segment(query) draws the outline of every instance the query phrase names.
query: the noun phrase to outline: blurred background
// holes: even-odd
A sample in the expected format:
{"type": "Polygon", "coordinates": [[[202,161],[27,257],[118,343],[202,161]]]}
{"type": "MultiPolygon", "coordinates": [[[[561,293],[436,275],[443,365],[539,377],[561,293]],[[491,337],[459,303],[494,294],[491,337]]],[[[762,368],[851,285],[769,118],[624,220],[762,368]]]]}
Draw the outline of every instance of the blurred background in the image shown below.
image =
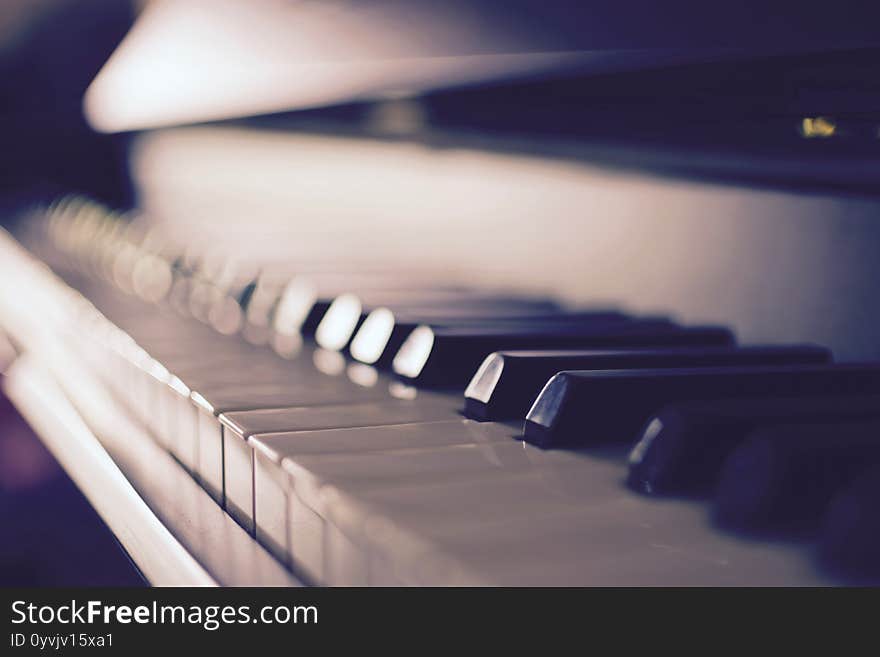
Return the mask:
{"type": "MultiPolygon", "coordinates": [[[[2,111],[0,130],[0,200],[8,209],[21,200],[77,189],[88,190],[116,204],[130,203],[131,193],[122,164],[125,137],[99,136],[86,123],[82,110],[82,98],[87,87],[131,25],[136,8],[132,3],[114,0],[9,0],[0,7],[0,105],[2,111]]],[[[3,220],[9,220],[9,212],[2,212],[3,220]]]]}

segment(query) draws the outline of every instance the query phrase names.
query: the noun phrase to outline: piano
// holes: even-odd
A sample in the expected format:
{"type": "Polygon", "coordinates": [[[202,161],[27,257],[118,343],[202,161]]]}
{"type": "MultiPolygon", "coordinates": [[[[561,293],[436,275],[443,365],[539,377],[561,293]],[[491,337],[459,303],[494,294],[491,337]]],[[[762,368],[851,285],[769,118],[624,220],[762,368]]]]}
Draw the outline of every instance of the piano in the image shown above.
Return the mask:
{"type": "MultiPolygon", "coordinates": [[[[827,16],[827,40],[758,32],[755,45],[720,39],[724,27],[697,12],[690,47],[636,41],[623,10],[602,5],[608,30],[588,33],[585,12],[562,2],[517,2],[518,21],[491,2],[334,4],[223,2],[208,12],[200,3],[148,3],[84,96],[85,116],[97,132],[120,134],[135,201],[124,206],[75,188],[19,207],[17,229],[0,234],[0,317],[5,391],[105,522],[152,585],[365,586],[829,586],[880,582],[880,313],[876,299],[880,262],[880,92],[873,77],[880,51],[827,16]]],[[[675,17],[647,16],[661,35],[675,17]]]]}

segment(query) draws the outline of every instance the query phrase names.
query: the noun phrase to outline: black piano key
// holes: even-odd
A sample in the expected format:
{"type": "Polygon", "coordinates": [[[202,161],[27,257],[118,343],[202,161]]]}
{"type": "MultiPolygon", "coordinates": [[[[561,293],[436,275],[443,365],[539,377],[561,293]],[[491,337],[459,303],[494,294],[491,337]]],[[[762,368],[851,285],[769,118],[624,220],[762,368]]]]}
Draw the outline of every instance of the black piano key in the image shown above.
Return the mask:
{"type": "Polygon", "coordinates": [[[834,571],[849,577],[861,577],[880,578],[880,513],[877,508],[880,503],[880,466],[868,469],[835,495],[828,507],[821,525],[819,551],[822,561],[834,571]]]}
{"type": "Polygon", "coordinates": [[[333,299],[318,299],[312,305],[308,311],[300,327],[299,331],[303,336],[308,337],[314,336],[316,330],[321,321],[332,303],[333,299]]]}
{"type": "Polygon", "coordinates": [[[259,282],[258,276],[253,277],[236,283],[231,291],[233,299],[237,302],[239,306],[242,310],[246,311],[257,289],[259,282]]]}
{"type": "Polygon", "coordinates": [[[591,327],[572,327],[513,329],[454,328],[421,326],[411,333],[393,360],[393,369],[396,375],[418,386],[435,387],[463,387],[468,382],[484,359],[492,352],[503,350],[588,348],[601,349],[676,346],[721,346],[733,344],[734,338],[729,330],[721,327],[699,327],[681,328],[665,320],[635,320],[591,327]]]}
{"type": "Polygon", "coordinates": [[[350,354],[354,359],[381,369],[389,369],[394,357],[406,339],[420,324],[438,328],[497,326],[505,328],[539,323],[557,325],[571,324],[576,325],[633,321],[631,317],[617,311],[609,310],[546,313],[542,308],[528,314],[522,306],[506,304],[488,304],[470,308],[415,310],[409,308],[405,314],[397,313],[387,308],[376,309],[367,316],[350,346],[350,354]]]}
{"type": "Polygon", "coordinates": [[[584,350],[579,351],[531,352],[518,351],[497,352],[489,356],[480,367],[465,392],[464,415],[479,420],[504,420],[524,417],[543,386],[552,375],[563,370],[642,369],[664,367],[691,367],[737,365],[817,364],[830,362],[832,356],[826,348],[809,345],[780,346],[761,346],[734,348],[720,348],[608,351],[584,350]]]}
{"type": "Polygon", "coordinates": [[[826,365],[821,366],[781,366],[746,368],[705,368],[560,372],[548,382],[527,415],[523,433],[525,441],[546,448],[635,440],[648,418],[667,404],[678,401],[754,397],[786,397],[818,395],[880,394],[880,365],[826,365]]]}
{"type": "Polygon", "coordinates": [[[721,471],[715,497],[714,513],[717,520],[725,526],[741,529],[759,529],[778,528],[803,530],[815,528],[834,493],[867,468],[880,463],[880,420],[866,422],[793,424],[758,428],[727,459],[721,471]]]}
{"type": "Polygon", "coordinates": [[[869,396],[850,396],[735,399],[683,402],[664,407],[647,421],[629,457],[628,484],[636,490],[649,494],[705,494],[717,481],[718,474],[727,456],[758,426],[840,420],[880,419],[880,395],[869,396]]]}
{"type": "MultiPolygon", "coordinates": [[[[365,295],[345,294],[334,300],[317,329],[315,335],[317,343],[325,349],[342,350],[347,347],[373,310],[384,309],[389,311],[449,318],[447,322],[461,323],[471,321],[478,324],[480,318],[491,320],[494,316],[525,317],[538,314],[548,319],[562,314],[556,303],[550,300],[521,297],[510,297],[482,294],[467,290],[436,288],[401,290],[390,293],[374,293],[365,295]]],[[[424,319],[403,330],[408,334],[424,319]]]]}

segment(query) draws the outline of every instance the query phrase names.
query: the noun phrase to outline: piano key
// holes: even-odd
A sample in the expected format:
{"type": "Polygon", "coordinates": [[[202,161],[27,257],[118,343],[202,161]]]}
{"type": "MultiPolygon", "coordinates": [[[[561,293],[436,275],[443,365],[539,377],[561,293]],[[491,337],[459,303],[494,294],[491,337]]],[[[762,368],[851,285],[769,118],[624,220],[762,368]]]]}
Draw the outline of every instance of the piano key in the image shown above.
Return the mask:
{"type": "Polygon", "coordinates": [[[245,528],[252,530],[254,523],[253,449],[248,440],[253,434],[306,431],[351,427],[362,427],[436,421],[455,417],[455,400],[445,396],[424,394],[413,400],[391,399],[358,404],[298,407],[282,409],[265,409],[224,413],[218,417],[222,427],[225,502],[227,509],[245,528]]]}
{"type": "Polygon", "coordinates": [[[408,308],[405,313],[395,312],[385,307],[374,310],[366,317],[350,344],[350,356],[362,362],[383,369],[390,367],[394,357],[408,336],[422,324],[435,327],[492,326],[514,327],[540,323],[553,325],[566,324],[591,324],[629,321],[633,319],[617,311],[605,310],[547,314],[543,309],[528,315],[524,313],[523,307],[497,304],[482,304],[473,308],[458,308],[453,311],[439,308],[419,310],[408,308]]]}
{"type": "Polygon", "coordinates": [[[432,328],[424,324],[411,333],[393,360],[393,370],[401,378],[419,386],[450,387],[465,386],[484,359],[492,352],[506,350],[588,348],[602,349],[673,346],[721,346],[733,344],[733,336],[727,329],[716,327],[680,328],[663,320],[634,321],[593,328],[547,330],[533,329],[529,330],[466,328],[432,328]]]}
{"type": "Polygon", "coordinates": [[[511,419],[524,416],[547,380],[556,373],[563,370],[642,369],[660,367],[688,367],[734,365],[804,364],[829,362],[832,356],[826,348],[808,345],[799,346],[758,346],[735,348],[678,349],[613,351],[584,350],[580,351],[510,351],[491,354],[481,365],[465,392],[465,416],[480,420],[511,419]]]}
{"type": "MultiPolygon", "coordinates": [[[[173,368],[173,372],[157,363],[154,369],[155,390],[146,393],[153,403],[144,419],[166,448],[191,471],[197,471],[200,451],[197,431],[192,430],[197,423],[196,410],[190,398],[192,391],[201,392],[218,387],[240,385],[244,371],[253,386],[285,386],[308,375],[314,380],[316,374],[308,363],[285,363],[263,351],[258,354],[250,353],[253,349],[241,343],[231,343],[230,348],[239,344],[239,348],[218,351],[212,359],[206,360],[202,350],[206,345],[184,345],[184,351],[171,353],[167,350],[162,351],[163,361],[173,368]]],[[[330,384],[332,379],[318,375],[315,388],[330,384]]]]}
{"type": "MultiPolygon", "coordinates": [[[[468,444],[484,445],[499,442],[511,442],[516,432],[515,427],[499,424],[478,424],[458,419],[393,426],[359,427],[323,430],[256,434],[251,437],[255,458],[254,480],[256,532],[273,551],[291,554],[288,538],[288,519],[287,497],[290,491],[289,475],[282,469],[282,460],[287,456],[332,454],[345,455],[369,452],[468,444]],[[284,507],[278,507],[278,499],[284,499],[284,507]]],[[[295,522],[304,526],[304,530],[312,540],[302,540],[293,560],[299,562],[313,563],[322,554],[321,533],[314,529],[311,512],[298,510],[295,522]]]]}
{"type": "Polygon", "coordinates": [[[255,345],[269,344],[273,334],[272,323],[283,287],[290,277],[287,268],[274,268],[272,269],[260,269],[244,287],[240,287],[237,294],[232,296],[233,304],[228,299],[224,302],[230,307],[226,314],[232,319],[226,322],[219,310],[214,311],[221,327],[214,326],[223,334],[222,325],[232,325],[237,309],[241,311],[239,325],[241,336],[248,342],[255,345]]]}
{"type": "Polygon", "coordinates": [[[148,426],[152,426],[159,436],[162,444],[191,472],[198,472],[197,417],[196,411],[190,400],[192,390],[178,377],[170,374],[159,390],[156,399],[156,409],[155,416],[148,426]]]}
{"type": "Polygon", "coordinates": [[[159,311],[151,317],[139,319],[114,316],[114,321],[140,345],[157,358],[163,357],[165,351],[172,353],[181,353],[192,352],[192,345],[202,344],[205,349],[216,348],[226,351],[240,350],[256,354],[256,350],[236,341],[231,341],[223,335],[219,335],[206,326],[178,317],[171,316],[166,312],[159,311]]]}
{"type": "Polygon", "coordinates": [[[314,337],[317,329],[333,302],[333,299],[317,299],[309,308],[300,325],[299,333],[303,336],[310,337],[314,337]]]}
{"type": "Polygon", "coordinates": [[[233,340],[202,327],[204,332],[177,332],[174,324],[166,327],[158,336],[142,329],[133,332],[139,347],[149,353],[151,357],[176,372],[184,373],[190,370],[207,370],[212,368],[220,375],[225,371],[240,372],[243,367],[250,369],[268,371],[272,370],[281,373],[300,367],[299,361],[281,360],[269,350],[263,349],[243,341],[233,340]]]}
{"type": "Polygon", "coordinates": [[[317,289],[315,284],[303,277],[298,277],[291,280],[282,291],[279,297],[272,320],[272,327],[275,332],[282,335],[291,335],[295,334],[312,335],[333,299],[319,299],[317,289]]]}
{"type": "Polygon", "coordinates": [[[745,368],[736,367],[636,370],[580,371],[561,372],[548,381],[527,415],[523,429],[523,440],[544,448],[637,440],[640,430],[651,415],[667,404],[678,401],[705,400],[745,397],[787,397],[817,395],[852,395],[880,393],[880,368],[875,365],[794,365],[745,368]]]}
{"type": "Polygon", "coordinates": [[[302,391],[303,385],[295,385],[307,376],[312,381],[307,394],[313,395],[321,391],[321,399],[334,394],[349,394],[354,387],[316,373],[305,363],[300,367],[279,368],[277,362],[270,363],[271,367],[254,363],[252,367],[248,359],[239,359],[231,356],[216,362],[200,363],[190,360],[187,367],[178,359],[170,359],[175,364],[174,373],[168,373],[165,385],[158,391],[158,404],[150,426],[158,426],[164,434],[166,447],[191,471],[198,471],[199,454],[198,433],[195,428],[198,424],[197,411],[190,398],[193,391],[205,396],[214,390],[241,387],[243,371],[247,373],[247,380],[253,391],[271,394],[275,390],[283,388],[293,395],[298,390],[302,391]]]}
{"type": "Polygon", "coordinates": [[[272,327],[275,332],[284,335],[291,335],[301,333],[305,335],[312,335],[318,324],[332,301],[332,298],[320,299],[317,283],[307,277],[299,276],[288,282],[281,292],[272,319],[272,327]]]}
{"type": "Polygon", "coordinates": [[[880,466],[868,469],[835,495],[826,512],[821,526],[819,552],[822,561],[833,570],[862,584],[865,578],[875,584],[880,578],[880,513],[876,512],[880,497],[880,466]]]}
{"type": "MultiPolygon", "coordinates": [[[[366,533],[349,537],[336,525],[328,523],[327,578],[334,583],[366,582],[370,585],[448,586],[453,585],[533,586],[657,585],[661,586],[710,585],[732,586],[804,583],[805,565],[794,550],[758,544],[723,544],[721,533],[707,531],[694,537],[693,527],[702,523],[697,505],[643,507],[627,505],[624,499],[601,495],[560,512],[549,506],[543,514],[519,516],[498,514],[480,521],[465,510],[458,519],[447,515],[430,524],[425,522],[426,510],[394,511],[389,515],[371,515],[368,507],[355,509],[368,517],[366,533]],[[350,567],[357,555],[367,553],[366,577],[350,567]]],[[[604,491],[613,490],[615,481],[600,470],[587,467],[584,474],[605,485],[604,491]]],[[[476,495],[493,490],[499,481],[469,483],[461,492],[476,495]]],[[[437,497],[453,509],[463,502],[446,496],[457,491],[453,486],[443,486],[437,497]]],[[[530,483],[519,481],[525,493],[531,492],[530,483]]],[[[603,493],[602,486],[594,486],[597,493],[603,493]]]]}
{"type": "Polygon", "coordinates": [[[256,434],[308,431],[320,429],[368,426],[378,426],[385,420],[391,420],[390,424],[406,424],[456,418],[454,397],[421,392],[414,399],[396,399],[389,396],[379,401],[284,408],[276,408],[225,412],[220,417],[220,421],[230,433],[244,440],[256,434]]]}
{"type": "Polygon", "coordinates": [[[315,340],[322,348],[330,350],[340,350],[345,347],[361,322],[363,317],[362,312],[363,308],[360,300],[355,294],[344,294],[333,300],[315,331],[315,340]]]}
{"type": "Polygon", "coordinates": [[[545,452],[509,440],[510,425],[461,421],[371,429],[370,448],[400,444],[399,429],[416,426],[424,439],[462,442],[455,446],[418,447],[410,441],[408,448],[355,454],[356,445],[335,444],[336,452],[321,454],[318,440],[300,441],[312,456],[296,456],[295,447],[283,462],[290,475],[290,541],[296,569],[308,568],[310,579],[328,584],[547,583],[636,583],[648,576],[656,583],[693,582],[737,583],[753,564],[752,581],[786,582],[802,576],[803,566],[793,562],[790,550],[745,544],[730,547],[717,533],[705,532],[696,537],[686,528],[705,523],[701,505],[669,505],[629,495],[619,485],[622,450],[610,451],[605,459],[571,452],[545,452]],[[596,562],[597,545],[617,546],[613,561],[596,562]],[[542,569],[533,568],[536,559],[542,562],[542,569]],[[486,441],[491,431],[497,438],[486,441]]]}
{"type": "Polygon", "coordinates": [[[246,372],[247,381],[255,384],[282,383],[301,381],[303,377],[312,376],[319,382],[329,381],[328,377],[322,376],[314,370],[307,351],[303,351],[303,357],[289,360],[282,360],[267,350],[259,350],[259,353],[251,353],[246,349],[239,348],[252,346],[242,341],[238,341],[231,345],[214,348],[208,347],[203,350],[196,347],[188,353],[180,352],[164,351],[159,359],[168,369],[187,382],[191,386],[234,383],[242,380],[246,372]],[[210,358],[205,357],[206,353],[211,354],[210,358]]]}
{"type": "Polygon", "coordinates": [[[520,316],[530,313],[540,313],[545,316],[550,312],[558,313],[559,309],[555,302],[542,299],[503,297],[454,288],[415,288],[390,291],[376,291],[366,294],[343,294],[335,299],[326,312],[315,332],[315,340],[321,347],[332,350],[341,350],[346,347],[367,318],[369,313],[379,306],[386,309],[418,312],[419,307],[429,307],[449,317],[475,317],[479,314],[489,319],[493,310],[502,313],[515,313],[520,316]]]}
{"type": "MultiPolygon", "coordinates": [[[[494,583],[516,583],[513,573],[527,571],[536,558],[550,569],[564,565],[569,577],[582,572],[587,578],[580,583],[588,583],[610,564],[594,569],[584,555],[599,543],[629,545],[637,553],[628,565],[631,569],[638,560],[655,572],[669,572],[671,564],[677,564],[679,573],[705,558],[716,579],[726,565],[712,547],[688,545],[678,508],[668,516],[655,508],[635,507],[617,490],[615,463],[558,452],[536,454],[510,444],[489,446],[486,452],[441,450],[404,455],[409,466],[400,463],[385,471],[386,461],[370,466],[381,471],[381,479],[355,465],[353,472],[341,463],[311,462],[309,473],[321,473],[325,485],[312,491],[295,479],[293,506],[307,506],[323,519],[328,552],[326,576],[334,583],[357,583],[349,565],[356,562],[355,555],[366,550],[370,557],[368,576],[373,578],[377,560],[393,564],[395,571],[425,576],[426,565],[434,562],[437,554],[457,560],[467,556],[483,563],[475,571],[482,577],[492,570],[478,555],[494,555],[493,561],[506,563],[505,573],[494,583]],[[417,484],[406,480],[414,462],[423,476],[417,484]],[[443,461],[453,456],[464,461],[450,466],[450,473],[445,475],[443,461]],[[337,555],[343,555],[346,568],[339,573],[337,555]],[[667,551],[650,548],[656,542],[673,549],[667,551]],[[559,455],[556,459],[541,458],[551,454],[559,455]],[[674,555],[683,548],[687,555],[674,555]]],[[[435,579],[404,579],[405,583],[439,583],[449,573],[434,573],[435,579]]]]}
{"type": "MultiPolygon", "coordinates": [[[[332,584],[369,583],[359,562],[371,558],[363,550],[363,535],[369,534],[370,514],[362,512],[371,495],[390,497],[388,504],[405,504],[424,525],[434,520],[451,520],[451,514],[457,511],[459,521],[472,514],[476,523],[491,522],[506,514],[525,515],[525,509],[550,500],[543,483],[531,472],[530,477],[542,488],[534,490],[524,487],[522,476],[513,481],[514,464],[503,464],[506,455],[523,467],[521,447],[508,439],[486,443],[465,443],[460,445],[363,453],[345,453],[290,457],[284,458],[284,468],[289,473],[292,486],[289,497],[290,539],[293,564],[309,563],[307,556],[325,549],[323,579],[332,584]],[[498,484],[489,491],[485,488],[494,476],[505,480],[505,485],[498,484]],[[430,498],[440,506],[432,511],[425,504],[430,498]],[[487,493],[478,501],[467,494],[487,493]],[[355,502],[354,514],[347,506],[348,502],[355,502]],[[517,499],[516,494],[525,494],[526,499],[517,499]]],[[[554,500],[561,506],[564,501],[555,495],[554,500]]]]}
{"type": "MultiPolygon", "coordinates": [[[[384,520],[405,518],[416,527],[412,534],[421,537],[424,525],[436,523],[458,533],[477,525],[485,526],[502,520],[540,515],[536,507],[551,500],[567,511],[584,507],[552,493],[537,474],[524,469],[531,464],[517,459],[523,456],[522,447],[508,440],[497,444],[479,445],[467,444],[433,448],[410,449],[354,455],[348,454],[305,456],[285,459],[284,464],[292,483],[289,508],[291,549],[294,564],[305,562],[304,555],[314,554],[323,546],[325,551],[323,580],[330,584],[371,584],[369,569],[378,552],[369,537],[384,520]]],[[[399,545],[391,545],[392,555],[380,555],[392,563],[403,561],[399,545]]]]}
{"type": "Polygon", "coordinates": [[[831,497],[845,484],[870,466],[880,464],[880,420],[841,423],[837,422],[783,425],[757,428],[727,459],[721,471],[715,497],[714,512],[717,519],[726,526],[747,529],[783,528],[788,529],[814,529],[831,497]]]}
{"type": "Polygon", "coordinates": [[[756,399],[749,398],[677,403],[663,408],[647,421],[638,441],[630,453],[628,482],[631,487],[641,492],[652,494],[702,494],[717,482],[718,473],[726,457],[758,426],[799,423],[880,418],[880,395],[872,396],[845,396],[756,399]]]}
{"type": "Polygon", "coordinates": [[[190,396],[197,409],[198,435],[198,473],[203,485],[218,501],[222,501],[224,493],[223,476],[223,454],[224,444],[222,428],[219,419],[220,414],[236,411],[330,404],[338,404],[381,400],[387,398],[387,393],[384,389],[360,387],[344,379],[334,379],[325,376],[322,384],[306,380],[281,385],[277,384],[259,386],[243,383],[196,388],[190,396]]]}
{"type": "Polygon", "coordinates": [[[174,363],[168,362],[169,367],[174,367],[179,361],[184,368],[193,362],[205,365],[221,360],[228,360],[232,358],[249,359],[260,366],[275,367],[280,371],[291,365],[280,360],[271,352],[243,341],[232,340],[201,325],[165,315],[159,315],[131,326],[125,321],[119,322],[133,338],[154,357],[163,361],[176,359],[174,363]]]}

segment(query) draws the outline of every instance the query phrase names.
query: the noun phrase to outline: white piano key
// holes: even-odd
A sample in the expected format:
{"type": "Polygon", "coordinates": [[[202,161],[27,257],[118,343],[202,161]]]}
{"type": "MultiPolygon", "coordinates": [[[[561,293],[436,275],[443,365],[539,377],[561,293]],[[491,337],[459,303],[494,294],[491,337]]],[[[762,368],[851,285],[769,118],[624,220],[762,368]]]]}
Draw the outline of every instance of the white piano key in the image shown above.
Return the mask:
{"type": "MultiPolygon", "coordinates": [[[[191,472],[200,473],[203,452],[220,445],[211,439],[218,431],[209,431],[204,449],[199,440],[198,406],[193,404],[191,397],[194,391],[204,396],[200,391],[219,388],[225,391],[229,389],[241,390],[242,372],[247,372],[252,382],[258,388],[257,395],[264,395],[268,386],[274,391],[279,384],[262,382],[279,380],[279,374],[287,379],[295,375],[293,369],[279,372],[275,362],[271,369],[256,363],[252,369],[239,358],[227,359],[221,357],[216,361],[195,362],[186,367],[181,366],[179,360],[176,374],[168,374],[168,387],[160,389],[160,398],[158,423],[162,430],[165,445],[191,472]]],[[[208,454],[204,467],[205,471],[214,472],[213,462],[219,457],[215,454],[208,454]]],[[[213,488],[223,480],[219,477],[208,475],[207,480],[213,488]]],[[[204,355],[199,358],[204,361],[204,355]]]]}
{"type": "Polygon", "coordinates": [[[192,406],[190,400],[191,390],[182,380],[172,374],[160,393],[159,412],[158,423],[168,450],[184,465],[192,471],[194,464],[196,445],[195,441],[196,437],[195,427],[189,412],[192,406]]]}
{"type": "Polygon", "coordinates": [[[290,432],[351,427],[361,427],[433,421],[452,418],[460,402],[455,396],[422,394],[417,399],[407,400],[390,399],[357,404],[351,404],[271,409],[222,413],[218,419],[223,426],[225,498],[228,509],[242,524],[249,528],[253,526],[254,511],[252,446],[246,443],[253,434],[284,431],[290,432]]]}
{"type": "Polygon", "coordinates": [[[337,570],[342,567],[346,578],[357,572],[363,574],[363,569],[353,568],[352,548],[344,542],[333,546],[336,551],[350,555],[341,566],[335,560],[336,574],[328,580],[329,573],[319,561],[323,564],[326,528],[323,517],[308,504],[299,503],[287,473],[280,474],[282,459],[297,455],[331,455],[344,456],[403,449],[412,449],[462,444],[489,445],[500,442],[511,443],[517,431],[515,425],[483,424],[473,421],[455,420],[373,427],[364,427],[254,435],[249,439],[257,452],[254,487],[256,492],[255,513],[258,536],[263,532],[273,541],[286,540],[291,561],[313,580],[340,583],[347,581],[337,570]],[[274,501],[285,496],[289,501],[287,528],[282,530],[279,510],[274,501]]]}
{"type": "Polygon", "coordinates": [[[176,455],[183,465],[193,474],[198,474],[200,453],[199,446],[199,430],[198,409],[192,402],[191,396],[178,395],[175,399],[175,419],[177,451],[176,455]]]}
{"type": "MultiPolygon", "coordinates": [[[[224,413],[238,411],[318,405],[337,404],[380,400],[386,398],[388,393],[383,389],[358,386],[345,379],[322,376],[313,372],[309,380],[293,380],[268,384],[247,385],[239,384],[225,384],[194,387],[191,397],[198,414],[198,474],[205,486],[215,498],[225,503],[226,499],[224,472],[224,461],[227,449],[236,468],[246,467],[252,459],[244,446],[231,441],[227,447],[219,416],[224,413]]],[[[228,509],[247,529],[252,529],[250,505],[245,504],[244,510],[236,505],[228,509]]],[[[244,478],[234,480],[236,490],[246,491],[251,473],[244,478]]]]}
{"type": "Polygon", "coordinates": [[[388,394],[386,398],[358,403],[339,403],[316,406],[306,406],[226,412],[221,415],[220,420],[235,435],[244,439],[256,434],[262,434],[376,426],[384,424],[404,424],[457,419],[456,411],[461,407],[461,398],[456,395],[443,395],[431,393],[418,393],[415,397],[408,399],[395,399],[388,394]]]}
{"type": "MultiPolygon", "coordinates": [[[[332,558],[328,551],[324,518],[307,505],[292,503],[288,495],[287,517],[288,529],[288,538],[290,545],[289,562],[296,573],[317,584],[331,584],[336,580],[328,574],[328,563],[332,558]],[[291,540],[295,534],[296,541],[291,540]]],[[[361,550],[345,551],[343,561],[335,560],[347,567],[352,574],[347,574],[345,581],[357,585],[366,585],[365,578],[358,577],[366,563],[366,558],[361,550]]],[[[334,551],[350,547],[339,541],[334,551]]]]}
{"type": "Polygon", "coordinates": [[[171,375],[161,364],[153,360],[148,363],[146,388],[148,389],[148,405],[145,410],[145,424],[162,448],[168,449],[168,442],[162,421],[163,415],[162,411],[165,401],[165,394],[169,384],[171,375]]]}
{"type": "MultiPolygon", "coordinates": [[[[751,583],[802,581],[806,564],[794,548],[731,542],[710,529],[702,506],[691,502],[643,499],[624,488],[624,450],[580,452],[542,451],[513,441],[353,454],[330,454],[286,457],[283,465],[292,477],[289,514],[294,518],[312,512],[321,518],[324,578],[327,583],[484,583],[507,584],[547,582],[566,583],[634,583],[639,581],[672,584],[676,581],[731,583],[729,563],[736,562],[740,576],[752,567],[751,583]],[[615,548],[617,544],[629,546],[624,553],[615,548]],[[615,570],[632,568],[633,576],[615,570]],[[366,562],[366,571],[354,568],[366,562]],[[693,532],[695,525],[707,531],[693,532]]],[[[294,564],[302,550],[314,551],[318,538],[307,537],[312,544],[301,544],[291,525],[290,540],[294,564]]],[[[466,434],[446,423],[445,432],[466,434]]]]}
{"type": "Polygon", "coordinates": [[[196,473],[201,484],[218,503],[223,504],[223,449],[222,430],[214,412],[214,407],[203,397],[198,393],[193,392],[191,398],[197,412],[197,466],[196,473]]]}
{"type": "Polygon", "coordinates": [[[171,437],[170,432],[173,422],[172,414],[173,410],[173,399],[176,393],[170,386],[170,375],[169,379],[161,384],[157,389],[155,408],[151,424],[152,429],[160,444],[167,450],[173,453],[171,437]]]}
{"type": "Polygon", "coordinates": [[[289,563],[290,556],[288,530],[288,499],[289,489],[286,473],[278,466],[278,462],[258,450],[253,450],[254,460],[254,492],[255,520],[255,533],[257,540],[265,546],[282,562],[289,563]]]}
{"type": "MultiPolygon", "coordinates": [[[[327,523],[321,518],[320,524],[316,523],[310,529],[312,533],[307,537],[313,541],[312,553],[320,547],[324,551],[321,558],[323,583],[328,586],[368,586],[371,582],[370,574],[371,554],[358,545],[331,523],[327,523]],[[318,543],[316,538],[323,539],[322,543],[318,543]]],[[[300,534],[295,553],[299,558],[298,563],[309,563],[305,560],[309,555],[300,534]]],[[[290,512],[293,519],[297,513],[303,514],[308,511],[294,509],[290,512]]],[[[290,530],[294,532],[298,527],[293,523],[290,530]]],[[[319,514],[309,511],[316,518],[320,518],[319,514]]]]}
{"type": "MultiPolygon", "coordinates": [[[[383,556],[396,566],[395,575],[407,584],[572,585],[789,585],[795,583],[822,584],[822,579],[811,568],[808,552],[792,545],[732,540],[712,526],[702,505],[694,501],[649,499],[622,494],[584,500],[581,509],[571,508],[558,512],[548,507],[546,513],[481,522],[454,521],[424,524],[415,531],[410,521],[391,527],[405,526],[404,532],[387,531],[384,550],[373,547],[373,561],[383,556]]],[[[597,485],[612,492],[614,480],[597,476],[597,485]]],[[[600,474],[587,466],[582,475],[600,474]]],[[[371,577],[384,571],[371,565],[371,577]]],[[[373,578],[371,584],[383,583],[373,578]]],[[[381,534],[374,530],[371,537],[381,534]]]]}
{"type": "MultiPolygon", "coordinates": [[[[227,511],[246,529],[250,532],[254,532],[253,507],[254,494],[253,489],[253,451],[243,438],[232,433],[226,425],[221,428],[223,445],[223,464],[224,504],[227,511]]],[[[219,418],[222,423],[223,417],[222,413],[219,418]]]]}
{"type": "MultiPolygon", "coordinates": [[[[394,562],[414,552],[411,542],[422,540],[421,524],[447,521],[458,531],[467,528],[469,522],[479,524],[496,521],[514,508],[519,515],[524,506],[531,506],[534,500],[521,500],[520,495],[531,495],[543,508],[561,500],[549,499],[543,487],[528,487],[524,477],[514,478],[509,475],[520,468],[503,467],[497,460],[500,455],[504,459],[523,451],[520,444],[508,440],[499,444],[466,444],[428,449],[411,449],[355,455],[314,455],[284,459],[285,469],[292,473],[291,515],[303,515],[302,507],[309,509],[322,518],[324,547],[331,553],[351,555],[353,544],[365,554],[365,564],[374,560],[377,544],[387,548],[376,536],[376,520],[414,516],[410,521],[418,527],[407,534],[409,540],[405,542],[399,540],[390,546],[396,551],[394,562]],[[486,486],[486,480],[502,477],[505,485],[486,486]],[[394,500],[398,495],[406,499],[399,504],[394,500]]],[[[351,563],[339,564],[325,556],[325,569],[336,584],[353,584],[370,579],[370,572],[354,573],[351,563]],[[355,578],[349,581],[339,579],[343,572],[355,578]]],[[[291,529],[292,554],[295,559],[302,546],[301,538],[291,529]]]]}
{"type": "MultiPolygon", "coordinates": [[[[744,583],[742,573],[751,573],[750,584],[802,582],[809,563],[796,550],[732,542],[711,529],[701,506],[693,502],[645,500],[621,491],[615,496],[584,497],[579,504],[554,505],[547,497],[530,509],[522,509],[522,499],[541,490],[535,478],[507,478],[472,482],[471,486],[445,485],[422,491],[433,498],[408,510],[394,509],[392,500],[363,498],[367,505],[350,507],[353,498],[339,497],[329,504],[337,509],[331,512],[326,539],[331,543],[341,534],[347,544],[358,543],[370,559],[367,577],[370,584],[482,584],[505,585],[550,584],[566,585],[623,584],[744,583]],[[341,505],[349,507],[355,529],[342,522],[336,514],[341,505]],[[379,501],[392,503],[379,514],[370,514],[369,505],[379,506],[379,501]]],[[[618,468],[610,469],[613,479],[597,477],[597,489],[615,492],[618,468]]],[[[386,489],[387,497],[404,498],[414,495],[411,489],[386,489]]],[[[578,468],[580,476],[596,475],[589,466],[578,468]]],[[[608,465],[597,459],[595,465],[608,465]]]]}
{"type": "MultiPolygon", "coordinates": [[[[219,420],[223,424],[225,497],[227,506],[242,524],[252,526],[257,516],[256,502],[263,490],[268,498],[260,505],[267,510],[267,524],[271,526],[278,523],[272,507],[279,495],[274,479],[261,484],[256,483],[256,463],[250,438],[270,430],[286,428],[285,433],[308,432],[323,429],[353,428],[438,421],[455,417],[455,410],[460,404],[460,399],[453,395],[421,394],[416,398],[409,400],[390,399],[382,402],[283,409],[266,409],[221,414],[219,420]]],[[[266,535],[285,551],[287,543],[280,528],[266,535]]],[[[272,469],[263,464],[264,477],[272,469]]],[[[261,533],[260,523],[256,521],[256,531],[261,533]]]]}

